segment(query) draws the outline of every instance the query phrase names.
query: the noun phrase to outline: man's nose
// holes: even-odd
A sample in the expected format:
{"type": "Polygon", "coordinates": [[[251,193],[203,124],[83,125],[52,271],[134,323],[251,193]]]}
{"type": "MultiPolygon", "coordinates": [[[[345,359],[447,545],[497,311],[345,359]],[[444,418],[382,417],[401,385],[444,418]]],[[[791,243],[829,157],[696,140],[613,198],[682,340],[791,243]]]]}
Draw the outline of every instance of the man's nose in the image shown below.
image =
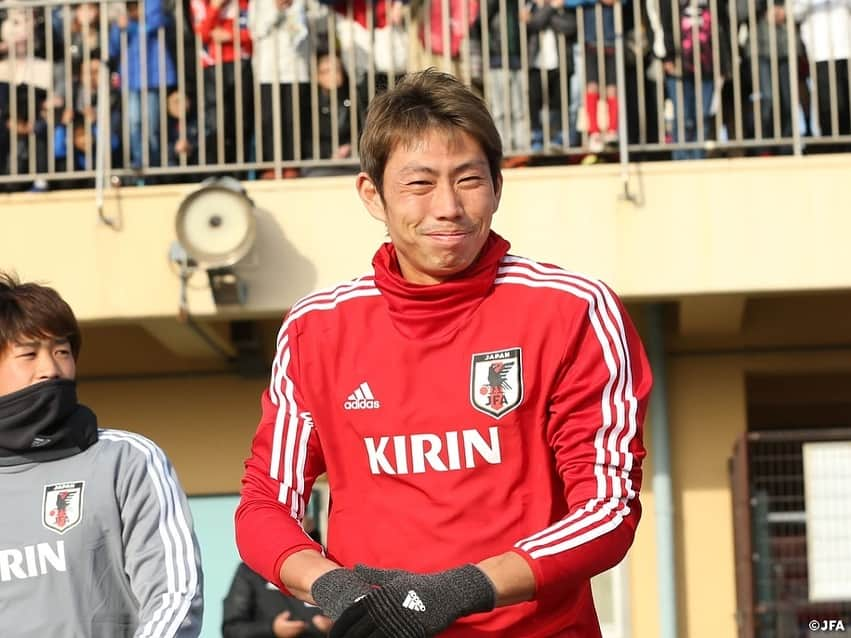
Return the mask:
{"type": "Polygon", "coordinates": [[[43,350],[38,354],[38,364],[36,374],[38,381],[56,379],[61,377],[61,371],[58,362],[51,352],[43,350]]]}
{"type": "Polygon", "coordinates": [[[442,218],[454,218],[462,214],[463,208],[460,197],[458,193],[451,183],[438,186],[436,193],[435,206],[437,215],[442,218]]]}

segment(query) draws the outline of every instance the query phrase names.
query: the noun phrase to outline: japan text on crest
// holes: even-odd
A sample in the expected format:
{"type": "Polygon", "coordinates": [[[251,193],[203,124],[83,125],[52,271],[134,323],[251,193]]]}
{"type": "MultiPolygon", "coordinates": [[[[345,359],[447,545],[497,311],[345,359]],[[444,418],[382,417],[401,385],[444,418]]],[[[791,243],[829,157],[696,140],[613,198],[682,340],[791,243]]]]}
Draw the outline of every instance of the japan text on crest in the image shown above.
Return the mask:
{"type": "Polygon", "coordinates": [[[472,355],[470,397],[473,408],[499,419],[522,403],[523,394],[522,357],[521,348],[517,347],[495,351],[472,355]]]}
{"type": "Polygon", "coordinates": [[[42,509],[42,522],[45,527],[59,533],[63,534],[78,524],[82,517],[84,488],[84,481],[77,481],[45,485],[42,509]]]}

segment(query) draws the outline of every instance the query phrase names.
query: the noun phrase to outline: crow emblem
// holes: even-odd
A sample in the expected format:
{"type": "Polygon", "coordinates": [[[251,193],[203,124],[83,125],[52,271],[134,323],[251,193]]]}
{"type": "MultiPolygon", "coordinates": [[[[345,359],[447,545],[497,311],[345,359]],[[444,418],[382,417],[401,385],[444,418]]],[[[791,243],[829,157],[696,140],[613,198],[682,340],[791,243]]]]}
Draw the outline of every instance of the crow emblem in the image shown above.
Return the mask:
{"type": "Polygon", "coordinates": [[[471,400],[475,408],[492,416],[499,418],[520,404],[522,397],[521,348],[512,348],[504,350],[473,355],[471,375],[471,400]]]}

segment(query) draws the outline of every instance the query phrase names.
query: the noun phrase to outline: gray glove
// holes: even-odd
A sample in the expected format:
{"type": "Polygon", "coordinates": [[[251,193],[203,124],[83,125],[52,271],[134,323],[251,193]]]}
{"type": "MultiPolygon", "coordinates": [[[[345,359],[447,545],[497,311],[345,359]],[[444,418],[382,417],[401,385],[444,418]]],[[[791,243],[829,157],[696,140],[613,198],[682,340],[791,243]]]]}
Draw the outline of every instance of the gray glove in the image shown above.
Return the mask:
{"type": "Polygon", "coordinates": [[[352,570],[342,568],[329,571],[315,580],[311,588],[311,594],[314,600],[324,613],[333,620],[337,620],[343,611],[362,598],[374,588],[352,570]]]}
{"type": "Polygon", "coordinates": [[[354,572],[364,580],[379,587],[346,609],[332,629],[330,638],[425,638],[434,636],[451,625],[456,619],[473,613],[489,611],[494,608],[496,595],[492,582],[480,569],[471,564],[439,573],[423,575],[396,570],[381,570],[358,565],[354,572]]]}

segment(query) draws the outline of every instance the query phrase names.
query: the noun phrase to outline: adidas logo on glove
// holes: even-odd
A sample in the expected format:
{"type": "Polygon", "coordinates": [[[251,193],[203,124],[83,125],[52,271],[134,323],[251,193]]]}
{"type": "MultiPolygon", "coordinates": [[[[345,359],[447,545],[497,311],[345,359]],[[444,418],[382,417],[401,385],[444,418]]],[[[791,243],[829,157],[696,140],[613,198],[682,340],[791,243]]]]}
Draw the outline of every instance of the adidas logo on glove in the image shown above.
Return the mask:
{"type": "Polygon", "coordinates": [[[415,591],[409,590],[405,599],[402,604],[402,607],[415,611],[422,612],[426,612],[426,607],[415,591]]]}

